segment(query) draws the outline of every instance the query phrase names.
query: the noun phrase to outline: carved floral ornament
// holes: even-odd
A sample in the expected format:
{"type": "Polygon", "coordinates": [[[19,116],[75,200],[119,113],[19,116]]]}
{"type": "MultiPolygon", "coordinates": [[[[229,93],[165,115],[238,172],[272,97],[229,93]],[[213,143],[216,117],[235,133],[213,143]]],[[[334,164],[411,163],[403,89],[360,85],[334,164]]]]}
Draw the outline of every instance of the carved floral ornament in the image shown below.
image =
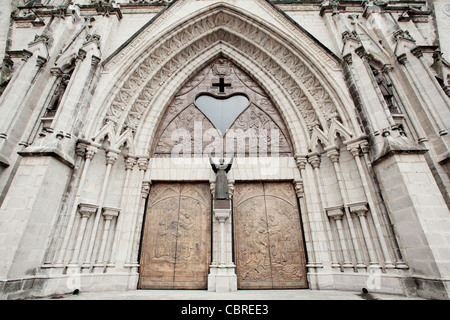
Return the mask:
{"type": "Polygon", "coordinates": [[[336,106],[340,105],[324,86],[322,81],[316,76],[317,72],[312,70],[304,63],[305,57],[281,38],[277,38],[259,23],[228,8],[222,8],[215,11],[204,14],[176,28],[176,32],[159,41],[146,50],[136,67],[125,81],[122,87],[110,95],[114,97],[103,120],[103,126],[113,122],[117,137],[125,132],[132,131],[134,135],[159,93],[180,69],[192,62],[208,49],[224,43],[240,54],[252,61],[270,75],[289,96],[290,101],[296,108],[295,113],[299,114],[310,133],[314,127],[319,127],[326,133],[334,120],[342,122],[341,118],[336,106]]]}

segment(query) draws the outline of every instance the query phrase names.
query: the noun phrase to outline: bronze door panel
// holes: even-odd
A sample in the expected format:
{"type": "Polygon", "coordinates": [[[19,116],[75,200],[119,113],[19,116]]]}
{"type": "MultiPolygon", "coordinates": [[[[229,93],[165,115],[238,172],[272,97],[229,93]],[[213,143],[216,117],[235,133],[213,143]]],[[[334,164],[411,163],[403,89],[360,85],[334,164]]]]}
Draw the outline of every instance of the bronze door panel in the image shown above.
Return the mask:
{"type": "Polygon", "coordinates": [[[141,251],[139,288],[144,289],[207,289],[207,282],[208,269],[210,262],[210,193],[208,184],[202,183],[155,183],[150,192],[141,251]]]}
{"type": "Polygon", "coordinates": [[[295,192],[292,183],[286,182],[271,182],[259,183],[244,183],[236,184],[234,195],[234,220],[237,275],[239,289],[276,289],[307,288],[306,269],[306,264],[300,220],[295,192]]]}

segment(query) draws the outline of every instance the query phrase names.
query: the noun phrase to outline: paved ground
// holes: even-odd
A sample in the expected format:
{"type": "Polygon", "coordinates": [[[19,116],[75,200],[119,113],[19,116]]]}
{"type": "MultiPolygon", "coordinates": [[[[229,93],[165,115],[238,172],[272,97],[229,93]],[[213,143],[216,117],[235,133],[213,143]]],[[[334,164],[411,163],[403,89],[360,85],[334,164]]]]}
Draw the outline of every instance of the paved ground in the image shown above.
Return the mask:
{"type": "Polygon", "coordinates": [[[67,295],[44,298],[40,299],[81,300],[417,300],[420,298],[408,297],[397,295],[370,293],[365,294],[361,292],[333,291],[329,290],[318,291],[305,289],[307,290],[240,290],[236,292],[226,293],[217,293],[205,291],[165,290],[141,290],[122,292],[81,292],[76,295],[67,295]]]}

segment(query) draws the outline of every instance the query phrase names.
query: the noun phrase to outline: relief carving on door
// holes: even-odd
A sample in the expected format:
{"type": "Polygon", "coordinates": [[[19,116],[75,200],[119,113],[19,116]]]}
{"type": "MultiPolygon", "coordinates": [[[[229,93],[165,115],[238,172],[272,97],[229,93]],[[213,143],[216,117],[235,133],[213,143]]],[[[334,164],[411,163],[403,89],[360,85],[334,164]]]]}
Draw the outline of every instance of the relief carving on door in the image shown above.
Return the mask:
{"type": "Polygon", "coordinates": [[[155,183],[152,187],[149,197],[141,249],[139,289],[205,289],[207,285],[208,268],[210,263],[211,249],[211,223],[210,192],[208,183],[155,183]]]}
{"type": "Polygon", "coordinates": [[[234,218],[235,242],[235,255],[239,289],[278,289],[307,288],[306,269],[306,262],[299,214],[295,192],[292,183],[286,182],[253,182],[251,183],[237,183],[235,187],[233,212],[234,218]]]}

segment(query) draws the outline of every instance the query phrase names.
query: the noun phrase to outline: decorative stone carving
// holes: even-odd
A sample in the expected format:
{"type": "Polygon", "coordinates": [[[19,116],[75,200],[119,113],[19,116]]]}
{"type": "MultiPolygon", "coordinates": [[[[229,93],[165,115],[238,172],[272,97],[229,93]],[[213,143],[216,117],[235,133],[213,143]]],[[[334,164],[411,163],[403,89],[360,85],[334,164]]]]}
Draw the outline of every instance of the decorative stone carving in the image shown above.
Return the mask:
{"type": "Polygon", "coordinates": [[[337,208],[327,209],[326,211],[328,216],[336,220],[341,220],[344,214],[343,211],[344,210],[340,207],[341,208],[337,208]]]}
{"type": "Polygon", "coordinates": [[[359,216],[365,216],[368,210],[368,208],[366,204],[357,204],[359,205],[354,205],[350,206],[350,212],[357,214],[359,216]]]}
{"type": "Polygon", "coordinates": [[[296,196],[292,183],[286,182],[270,182],[262,183],[248,183],[236,184],[233,213],[235,228],[235,243],[238,283],[239,289],[295,288],[300,288],[306,285],[306,261],[301,243],[301,231],[296,196]]]}
{"type": "MultiPolygon", "coordinates": [[[[155,48],[131,75],[117,94],[104,121],[124,122],[126,126],[117,126],[122,127],[137,128],[143,113],[162,84],[182,65],[203,49],[218,41],[229,43],[256,61],[277,79],[287,90],[291,95],[292,100],[296,103],[303,115],[307,124],[311,125],[322,117],[327,119],[328,115],[336,113],[335,104],[321,83],[302,61],[296,52],[290,51],[286,45],[281,43],[256,25],[252,24],[228,12],[222,11],[214,14],[205,16],[195,23],[183,28],[160,46],[155,48]],[[318,107],[322,114],[319,118],[317,116],[311,101],[318,107]],[[195,42],[187,43],[192,39],[201,35],[205,35],[195,42]],[[279,62],[275,62],[274,57],[279,61],[283,61],[284,67],[280,68],[279,62]],[[213,32],[210,31],[221,26],[228,29],[219,29],[213,32]],[[302,91],[309,92],[306,96],[302,91]],[[126,106],[132,105],[131,110],[126,106]],[[260,50],[261,45],[265,50],[260,50]],[[174,56],[175,51],[179,53],[174,56]],[[166,60],[169,56],[171,60],[166,60]]],[[[222,72],[227,74],[226,67],[222,72]]]]}
{"type": "Polygon", "coordinates": [[[81,203],[78,206],[78,211],[80,214],[82,218],[88,218],[97,211],[98,207],[97,205],[81,203]]]}
{"type": "Polygon", "coordinates": [[[313,154],[308,156],[308,161],[314,169],[316,169],[320,167],[321,159],[319,154],[313,154]]]}
{"type": "Polygon", "coordinates": [[[229,60],[221,58],[213,62],[198,73],[182,88],[166,111],[157,130],[151,152],[157,157],[180,156],[192,155],[199,156],[213,152],[217,156],[221,157],[227,154],[236,154],[252,156],[279,155],[283,156],[292,154],[292,147],[289,138],[289,133],[282,117],[270,99],[255,81],[229,60]],[[227,74],[227,81],[232,83],[232,88],[227,88],[227,92],[224,98],[238,94],[248,98],[250,104],[237,117],[231,124],[228,131],[224,133],[218,132],[211,120],[196,106],[195,101],[199,95],[209,94],[212,99],[218,97],[216,88],[211,87],[212,83],[217,82],[218,67],[223,74],[227,74]],[[175,149],[176,146],[183,150],[175,149]],[[245,143],[239,144],[242,140],[245,143]]]}

